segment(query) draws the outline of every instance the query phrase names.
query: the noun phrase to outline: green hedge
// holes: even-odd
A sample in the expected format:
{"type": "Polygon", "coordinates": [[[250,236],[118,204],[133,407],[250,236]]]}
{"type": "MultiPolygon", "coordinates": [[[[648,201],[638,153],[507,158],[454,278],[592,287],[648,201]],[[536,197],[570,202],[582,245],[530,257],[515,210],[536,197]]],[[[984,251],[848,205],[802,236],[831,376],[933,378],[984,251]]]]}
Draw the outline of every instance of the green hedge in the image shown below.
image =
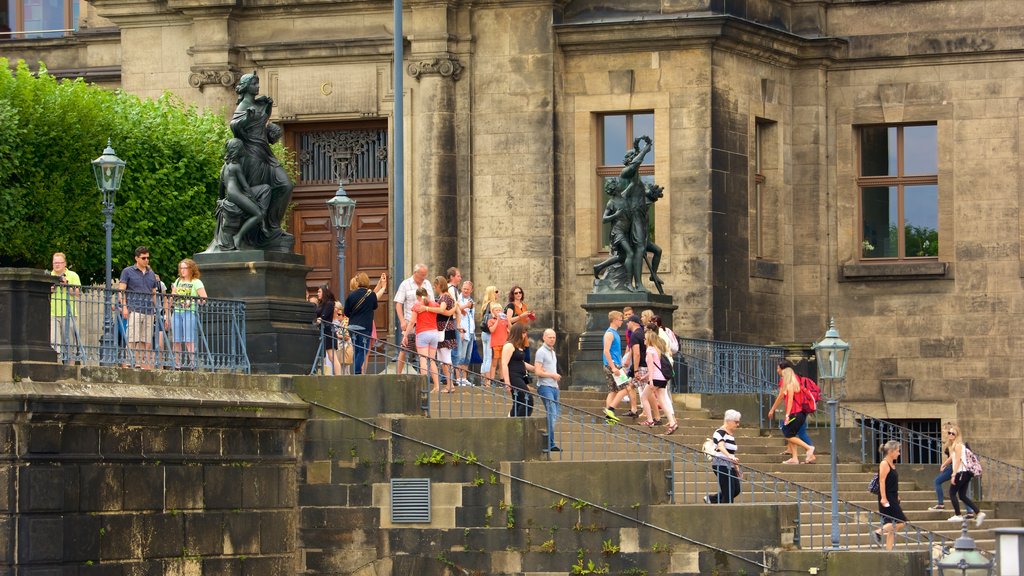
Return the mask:
{"type": "MultiPolygon", "coordinates": [[[[127,163],[121,189],[117,196],[113,235],[113,272],[115,280],[123,267],[133,264],[133,250],[138,244],[150,247],[153,266],[168,284],[175,278],[177,261],[205,249],[213,234],[215,205],[224,143],[231,136],[225,118],[187,106],[170,93],[156,100],[145,100],[120,91],[111,91],[80,81],[59,81],[42,70],[36,75],[21,61],[11,74],[0,74],[0,213],[0,265],[48,268],[53,251],[66,252],[70,267],[81,275],[83,283],[102,283],[104,271],[104,233],[100,197],[89,163],[104,150],[109,137],[118,156],[127,163]]],[[[8,60],[0,57],[0,70],[10,70],[8,60]]]]}

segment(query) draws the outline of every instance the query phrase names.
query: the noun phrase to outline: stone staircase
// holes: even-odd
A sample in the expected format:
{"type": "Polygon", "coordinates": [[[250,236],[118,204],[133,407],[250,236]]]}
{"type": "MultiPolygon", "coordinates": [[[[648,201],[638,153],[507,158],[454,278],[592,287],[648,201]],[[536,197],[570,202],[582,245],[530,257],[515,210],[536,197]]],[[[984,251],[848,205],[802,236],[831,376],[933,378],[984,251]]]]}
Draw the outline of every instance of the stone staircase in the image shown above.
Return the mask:
{"type": "MultiPolygon", "coordinates": [[[[816,462],[812,464],[781,464],[788,457],[781,453],[785,443],[779,430],[764,430],[757,428],[756,414],[745,414],[743,423],[736,434],[741,464],[821,493],[827,501],[831,493],[830,466],[827,437],[823,436],[817,441],[816,462]]],[[[946,510],[932,511],[926,509],[935,503],[935,494],[931,484],[920,486],[911,480],[903,479],[900,494],[903,508],[911,524],[953,540],[960,534],[960,524],[947,521],[953,513],[947,499],[946,510]]],[[[676,394],[674,398],[679,429],[671,437],[660,436],[667,441],[696,449],[722,424],[720,419],[712,418],[708,410],[700,408],[700,396],[676,394]]],[[[549,454],[550,459],[596,460],[661,458],[660,452],[639,446],[607,447],[587,449],[577,426],[559,426],[556,441],[566,452],[549,454]]],[[[458,388],[455,394],[431,395],[430,417],[458,417],[463,414],[500,416],[504,404],[502,399],[475,388],[458,388]]],[[[877,511],[877,499],[865,489],[875,470],[874,465],[841,460],[837,467],[839,483],[839,499],[872,512],[877,511]]],[[[717,492],[717,482],[711,472],[700,472],[682,462],[676,462],[675,500],[677,504],[702,504],[703,494],[717,492]]],[[[802,510],[800,520],[803,547],[825,548],[830,543],[831,515],[829,509],[802,510]]],[[[970,525],[970,532],[979,548],[991,552],[995,549],[994,528],[1022,526],[1019,518],[995,518],[991,507],[981,503],[988,517],[981,528],[970,525]]],[[[593,414],[597,420],[604,406],[605,393],[563,389],[560,399],[563,404],[593,414]]],[[[877,523],[877,515],[870,521],[866,513],[863,520],[852,526],[841,526],[841,545],[851,548],[871,548],[868,521],[877,523]]],[[[617,412],[622,418],[621,425],[655,436],[665,431],[663,426],[650,428],[638,425],[634,419],[622,416],[629,408],[624,402],[617,412]]],[[[745,489],[735,501],[741,503],[764,502],[766,497],[762,491],[745,489]]],[[[541,420],[537,425],[545,430],[543,406],[539,399],[532,418],[541,420]]]]}

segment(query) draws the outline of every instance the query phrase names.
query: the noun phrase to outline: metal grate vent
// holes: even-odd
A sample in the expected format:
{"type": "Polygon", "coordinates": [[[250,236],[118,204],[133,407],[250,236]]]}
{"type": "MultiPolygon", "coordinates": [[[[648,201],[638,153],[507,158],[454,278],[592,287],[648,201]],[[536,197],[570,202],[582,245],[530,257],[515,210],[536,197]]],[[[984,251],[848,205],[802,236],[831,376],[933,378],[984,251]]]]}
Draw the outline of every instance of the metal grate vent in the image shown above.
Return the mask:
{"type": "Polygon", "coordinates": [[[431,519],[430,478],[402,478],[391,480],[391,523],[430,523],[431,519]]]}

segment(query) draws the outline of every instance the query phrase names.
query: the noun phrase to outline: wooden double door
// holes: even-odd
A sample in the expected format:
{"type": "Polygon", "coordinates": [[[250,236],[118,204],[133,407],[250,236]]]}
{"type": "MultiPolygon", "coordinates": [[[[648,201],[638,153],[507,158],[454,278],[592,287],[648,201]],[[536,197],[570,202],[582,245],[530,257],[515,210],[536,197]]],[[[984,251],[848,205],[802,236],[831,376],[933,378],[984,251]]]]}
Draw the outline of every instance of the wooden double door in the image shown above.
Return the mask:
{"type": "MultiPolygon", "coordinates": [[[[299,174],[293,194],[293,202],[289,225],[296,238],[295,251],[304,255],[306,264],[313,268],[306,278],[307,294],[315,294],[319,285],[328,284],[336,295],[350,293],[349,282],[359,271],[368,274],[372,288],[382,273],[390,273],[390,222],[386,123],[382,122],[343,123],[290,125],[286,129],[286,141],[298,160],[299,174]],[[350,228],[346,231],[345,271],[339,270],[336,236],[326,202],[337,193],[339,176],[345,181],[344,188],[348,196],[356,201],[356,209],[350,228]],[[344,279],[344,291],[340,290],[339,277],[344,279]]],[[[378,332],[382,336],[389,333],[392,315],[390,297],[395,287],[389,276],[388,293],[382,298],[375,315],[378,332]]]]}

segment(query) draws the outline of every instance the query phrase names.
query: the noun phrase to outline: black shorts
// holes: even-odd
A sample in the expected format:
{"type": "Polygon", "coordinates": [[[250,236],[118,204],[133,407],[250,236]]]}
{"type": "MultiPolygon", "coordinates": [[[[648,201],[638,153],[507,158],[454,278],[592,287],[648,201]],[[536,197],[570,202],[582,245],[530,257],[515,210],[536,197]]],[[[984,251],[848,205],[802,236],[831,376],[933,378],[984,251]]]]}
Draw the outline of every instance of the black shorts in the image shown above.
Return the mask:
{"type": "Polygon", "coordinates": [[[783,424],[782,431],[785,438],[790,438],[795,437],[806,420],[806,414],[801,412],[790,415],[790,420],[783,424]]]}
{"type": "Polygon", "coordinates": [[[667,386],[667,381],[665,380],[653,379],[652,381],[655,388],[661,389],[665,389],[667,386]]]}

